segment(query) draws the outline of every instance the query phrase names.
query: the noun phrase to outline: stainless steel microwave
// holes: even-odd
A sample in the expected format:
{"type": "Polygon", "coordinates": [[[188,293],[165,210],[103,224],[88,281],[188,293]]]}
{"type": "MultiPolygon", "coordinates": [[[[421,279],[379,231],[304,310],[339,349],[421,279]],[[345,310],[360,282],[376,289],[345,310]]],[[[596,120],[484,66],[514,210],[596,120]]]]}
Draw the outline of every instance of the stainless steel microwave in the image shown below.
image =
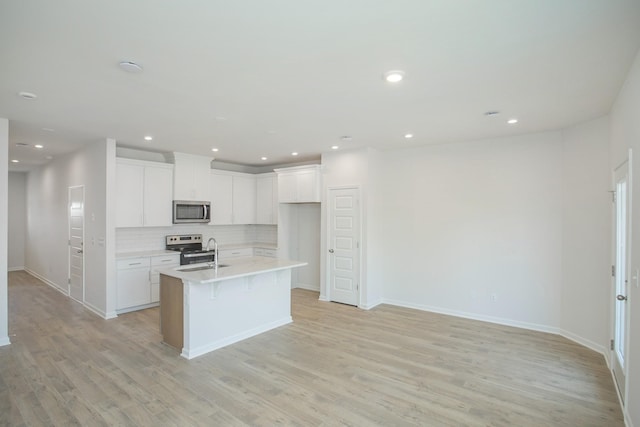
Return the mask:
{"type": "Polygon", "coordinates": [[[173,200],[173,224],[192,223],[210,223],[211,203],[208,201],[195,201],[173,200]]]}

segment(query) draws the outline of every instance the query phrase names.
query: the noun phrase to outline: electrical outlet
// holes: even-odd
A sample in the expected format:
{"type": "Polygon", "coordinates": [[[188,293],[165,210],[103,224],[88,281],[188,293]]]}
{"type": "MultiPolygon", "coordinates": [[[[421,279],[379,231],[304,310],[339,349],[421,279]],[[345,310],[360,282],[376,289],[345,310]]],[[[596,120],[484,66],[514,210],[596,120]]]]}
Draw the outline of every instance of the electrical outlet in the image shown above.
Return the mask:
{"type": "Polygon", "coordinates": [[[496,293],[492,293],[490,296],[491,303],[492,302],[497,302],[497,295],[496,293]]]}

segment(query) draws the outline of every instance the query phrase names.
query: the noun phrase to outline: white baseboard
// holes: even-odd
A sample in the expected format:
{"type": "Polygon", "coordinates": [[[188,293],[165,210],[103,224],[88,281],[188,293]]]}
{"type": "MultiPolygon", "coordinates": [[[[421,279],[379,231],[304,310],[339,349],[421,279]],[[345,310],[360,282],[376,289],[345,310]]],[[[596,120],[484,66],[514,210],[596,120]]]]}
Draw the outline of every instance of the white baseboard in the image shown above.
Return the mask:
{"type": "Polygon", "coordinates": [[[607,354],[608,352],[605,346],[595,343],[594,342],[579,336],[571,332],[564,330],[560,329],[558,334],[568,339],[584,346],[603,355],[608,366],[608,358],[607,354]]]}
{"type": "Polygon", "coordinates": [[[23,266],[20,266],[16,267],[9,267],[7,270],[8,272],[21,271],[25,270],[25,267],[23,266]]]}
{"type": "Polygon", "coordinates": [[[117,314],[113,312],[108,313],[100,309],[89,303],[85,302],[83,303],[79,301],[77,301],[90,311],[99,316],[107,320],[109,319],[116,318],[117,314]]]}
{"type": "Polygon", "coordinates": [[[318,299],[321,301],[325,302],[329,302],[329,298],[325,295],[323,295],[321,294],[318,299]]]}
{"type": "Polygon", "coordinates": [[[53,282],[33,271],[28,269],[25,269],[26,272],[31,275],[35,277],[56,290],[60,292],[65,296],[69,296],[69,294],[68,290],[64,290],[64,289],[53,282]]]}
{"type": "Polygon", "coordinates": [[[556,334],[560,334],[559,328],[527,322],[516,321],[497,317],[482,315],[437,307],[419,304],[409,303],[403,301],[387,299],[382,299],[383,303],[402,307],[409,308],[441,314],[449,315],[462,318],[481,321],[536,331],[556,334]]]}
{"type": "Polygon", "coordinates": [[[218,340],[206,345],[189,350],[183,348],[182,351],[181,356],[187,359],[192,359],[207,353],[243,340],[276,328],[293,322],[291,315],[284,318],[267,324],[259,326],[223,339],[218,340]]]}
{"type": "Polygon", "coordinates": [[[383,299],[381,298],[377,300],[370,304],[362,304],[358,306],[360,308],[365,310],[369,310],[383,303],[383,299]]]}
{"type": "Polygon", "coordinates": [[[9,345],[11,344],[8,336],[6,337],[1,337],[0,340],[0,347],[9,345]]]}
{"type": "MultiPolygon", "coordinates": [[[[89,303],[80,301],[74,300],[92,312],[105,319],[111,319],[117,317],[117,315],[115,312],[107,313],[89,303]]],[[[69,293],[58,286],[53,282],[40,275],[29,269],[24,269],[27,273],[35,277],[59,292],[68,297],[70,297],[69,293]]]]}
{"type": "Polygon", "coordinates": [[[320,288],[321,287],[308,284],[300,283],[298,283],[294,285],[293,288],[298,288],[312,291],[319,292],[320,292],[320,288]]]}

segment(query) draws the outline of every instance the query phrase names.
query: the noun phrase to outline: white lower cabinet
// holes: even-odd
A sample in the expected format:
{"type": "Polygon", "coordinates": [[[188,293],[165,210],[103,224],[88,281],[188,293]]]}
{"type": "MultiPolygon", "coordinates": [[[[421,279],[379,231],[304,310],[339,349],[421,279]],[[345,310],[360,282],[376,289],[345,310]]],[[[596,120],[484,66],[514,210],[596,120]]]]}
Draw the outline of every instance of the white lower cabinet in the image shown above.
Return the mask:
{"type": "Polygon", "coordinates": [[[155,256],[151,257],[151,303],[156,303],[160,301],[160,293],[159,289],[160,285],[160,276],[158,269],[180,266],[180,258],[179,254],[174,255],[170,254],[171,255],[155,256]]]}
{"type": "Polygon", "coordinates": [[[171,254],[167,255],[124,259],[117,261],[117,302],[116,309],[120,313],[146,308],[159,302],[159,276],[158,269],[163,268],[171,267],[179,265],[179,254],[171,254]]]}
{"type": "Polygon", "coordinates": [[[277,249],[257,248],[258,247],[254,248],[254,256],[262,256],[266,257],[277,258],[277,249]]]}
{"type": "Polygon", "coordinates": [[[117,261],[117,310],[122,310],[150,303],[150,283],[149,279],[150,265],[150,261],[149,257],[140,257],[117,261]]]}

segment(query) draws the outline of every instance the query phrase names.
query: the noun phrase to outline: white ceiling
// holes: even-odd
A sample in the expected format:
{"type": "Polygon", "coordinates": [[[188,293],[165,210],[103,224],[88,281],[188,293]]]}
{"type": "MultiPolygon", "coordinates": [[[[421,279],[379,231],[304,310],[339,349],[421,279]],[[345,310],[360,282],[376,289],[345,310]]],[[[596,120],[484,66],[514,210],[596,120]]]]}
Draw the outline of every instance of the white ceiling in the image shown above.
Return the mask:
{"type": "Polygon", "coordinates": [[[134,0],[85,1],[59,0],[10,0],[0,2],[0,116],[10,119],[10,156],[22,162],[10,165],[11,171],[43,163],[45,159],[112,136],[120,145],[156,151],[177,151],[214,156],[219,160],[250,165],[283,163],[317,158],[336,143],[341,149],[366,146],[388,149],[557,129],[607,114],[640,47],[640,0],[238,0],[134,0]],[[385,82],[381,75],[392,68],[406,71],[405,80],[395,86],[385,82]],[[122,60],[135,61],[145,69],[141,74],[126,73],[117,66],[122,60]],[[39,95],[29,102],[16,95],[23,90],[39,95]],[[488,109],[502,112],[496,117],[483,116],[488,109]],[[521,120],[516,126],[505,123],[512,116],[521,120]],[[411,141],[402,137],[407,131],[416,135],[411,141]],[[147,133],[155,138],[151,143],[142,139],[147,133]],[[339,141],[345,134],[353,137],[350,142],[339,141]],[[46,147],[37,151],[32,145],[40,143],[46,147]],[[291,151],[301,152],[297,159],[290,156],[291,151]]]}

